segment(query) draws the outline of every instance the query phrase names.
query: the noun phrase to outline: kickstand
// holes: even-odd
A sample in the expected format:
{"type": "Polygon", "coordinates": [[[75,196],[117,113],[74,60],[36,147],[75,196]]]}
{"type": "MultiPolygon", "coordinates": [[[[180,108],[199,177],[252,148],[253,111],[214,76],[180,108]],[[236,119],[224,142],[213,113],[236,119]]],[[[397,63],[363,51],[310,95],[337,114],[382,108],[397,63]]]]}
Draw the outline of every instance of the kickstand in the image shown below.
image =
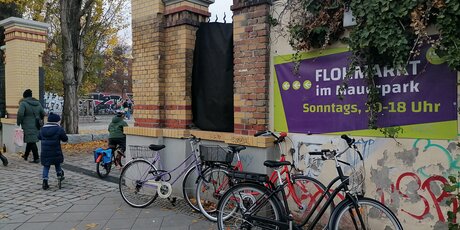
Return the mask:
{"type": "Polygon", "coordinates": [[[173,206],[177,205],[176,204],[177,198],[175,197],[171,197],[173,198],[168,197],[168,199],[167,197],[168,201],[170,201],[173,206]]]}

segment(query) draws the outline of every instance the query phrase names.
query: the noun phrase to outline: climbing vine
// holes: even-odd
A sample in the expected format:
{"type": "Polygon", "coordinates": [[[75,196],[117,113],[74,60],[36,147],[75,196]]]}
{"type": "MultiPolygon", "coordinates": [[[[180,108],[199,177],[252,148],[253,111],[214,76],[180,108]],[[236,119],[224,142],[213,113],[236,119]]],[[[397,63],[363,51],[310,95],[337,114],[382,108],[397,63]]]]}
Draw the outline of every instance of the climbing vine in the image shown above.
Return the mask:
{"type": "MultiPolygon", "coordinates": [[[[420,49],[423,44],[429,44],[435,48],[435,55],[445,62],[454,70],[460,71],[460,32],[457,28],[460,23],[460,1],[455,0],[320,0],[288,0],[286,2],[275,1],[275,9],[270,20],[274,32],[287,37],[290,45],[295,50],[294,59],[299,59],[299,53],[317,48],[322,48],[339,41],[347,43],[351,49],[352,55],[349,68],[350,74],[358,67],[363,73],[369,90],[367,102],[369,109],[369,128],[377,128],[377,119],[378,103],[382,101],[378,87],[378,79],[375,74],[375,65],[385,66],[404,72],[409,61],[420,54],[420,49]],[[344,35],[346,30],[343,26],[343,15],[345,9],[351,9],[356,20],[356,25],[350,28],[348,37],[344,35]],[[430,36],[436,32],[437,36],[430,36]]],[[[341,89],[346,91],[347,85],[345,80],[341,89]]]]}

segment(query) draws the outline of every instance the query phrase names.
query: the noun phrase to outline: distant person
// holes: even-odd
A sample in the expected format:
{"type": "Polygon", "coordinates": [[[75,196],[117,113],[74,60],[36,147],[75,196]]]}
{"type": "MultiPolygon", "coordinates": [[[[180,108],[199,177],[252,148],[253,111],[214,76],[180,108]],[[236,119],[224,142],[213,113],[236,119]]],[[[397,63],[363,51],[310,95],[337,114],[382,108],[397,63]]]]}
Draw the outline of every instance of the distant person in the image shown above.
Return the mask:
{"type": "Polygon", "coordinates": [[[49,177],[48,176],[51,165],[54,165],[56,170],[57,176],[60,180],[64,180],[64,172],[61,167],[64,160],[64,158],[61,147],[61,141],[68,142],[68,138],[64,130],[59,123],[61,119],[59,115],[52,113],[48,114],[48,123],[46,123],[40,131],[38,137],[41,141],[41,162],[43,166],[43,182],[42,187],[45,191],[49,188],[48,181],[49,177]]]}
{"type": "MultiPolygon", "coordinates": [[[[110,149],[111,148],[112,149],[112,153],[115,154],[115,151],[117,147],[117,144],[122,150],[123,154],[124,154],[126,147],[126,136],[124,133],[124,127],[127,127],[128,125],[124,120],[124,111],[119,111],[116,115],[112,120],[108,127],[109,135],[108,144],[110,149]]],[[[117,155],[116,157],[115,164],[121,167],[121,157],[123,156],[117,155]]]]}
{"type": "Polygon", "coordinates": [[[39,133],[40,128],[37,123],[37,119],[44,120],[45,112],[42,106],[38,100],[32,97],[32,90],[28,89],[23,92],[23,97],[19,103],[19,108],[17,116],[17,126],[21,125],[24,132],[24,143],[26,143],[26,147],[25,152],[22,156],[23,159],[27,161],[30,152],[32,151],[33,155],[33,161],[30,163],[39,163],[39,158],[38,149],[36,144],[38,141],[37,137],[39,133]]]}
{"type": "Polygon", "coordinates": [[[123,105],[123,110],[125,113],[125,117],[126,115],[127,120],[130,120],[130,104],[128,103],[128,99],[126,99],[123,104],[122,107],[123,105]]]}

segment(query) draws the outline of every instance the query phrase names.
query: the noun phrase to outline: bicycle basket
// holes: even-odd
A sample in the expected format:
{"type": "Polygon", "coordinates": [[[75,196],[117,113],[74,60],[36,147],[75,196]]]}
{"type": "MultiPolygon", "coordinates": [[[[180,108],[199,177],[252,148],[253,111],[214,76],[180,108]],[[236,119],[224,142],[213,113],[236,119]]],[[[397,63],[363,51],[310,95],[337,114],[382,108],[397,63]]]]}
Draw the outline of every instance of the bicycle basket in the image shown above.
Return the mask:
{"type": "Polygon", "coordinates": [[[350,190],[351,194],[364,195],[365,191],[365,168],[363,162],[359,163],[353,167],[351,167],[351,172],[349,176],[349,180],[350,190]]]}
{"type": "Polygon", "coordinates": [[[202,162],[207,163],[218,163],[231,164],[233,160],[234,156],[233,152],[220,146],[216,145],[200,145],[200,158],[202,162]]]}
{"type": "Polygon", "coordinates": [[[152,158],[155,156],[155,152],[151,150],[150,150],[148,146],[130,145],[129,144],[130,153],[132,158],[152,158]]]}

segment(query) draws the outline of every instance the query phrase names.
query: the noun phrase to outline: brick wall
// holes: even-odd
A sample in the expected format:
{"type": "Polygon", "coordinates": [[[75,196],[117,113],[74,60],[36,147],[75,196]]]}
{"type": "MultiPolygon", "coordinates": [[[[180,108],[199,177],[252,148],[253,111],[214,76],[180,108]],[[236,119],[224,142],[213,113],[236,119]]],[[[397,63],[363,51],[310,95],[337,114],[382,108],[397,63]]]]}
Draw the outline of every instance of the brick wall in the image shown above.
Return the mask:
{"type": "Polygon", "coordinates": [[[164,20],[162,13],[164,9],[163,3],[159,0],[152,1],[138,0],[132,0],[133,57],[134,57],[132,70],[133,86],[133,92],[136,101],[134,108],[136,113],[135,120],[135,126],[148,127],[162,127],[164,122],[164,91],[165,85],[164,80],[165,76],[164,71],[164,61],[162,57],[165,49],[163,28],[164,20]]]}
{"type": "Polygon", "coordinates": [[[193,52],[195,44],[195,33],[200,22],[204,22],[210,14],[207,10],[207,4],[201,5],[185,1],[169,4],[167,0],[165,5],[161,0],[148,1],[144,0],[133,0],[133,24],[133,92],[136,99],[135,109],[136,113],[135,120],[135,126],[161,128],[185,128],[192,122],[191,101],[191,79],[193,60],[193,52]]]}
{"type": "Polygon", "coordinates": [[[269,122],[269,80],[270,76],[269,59],[269,26],[268,21],[270,5],[268,0],[234,0],[232,8],[233,12],[234,36],[234,93],[234,109],[235,115],[234,121],[235,133],[249,135],[253,134],[257,131],[267,129],[269,122]]]}

